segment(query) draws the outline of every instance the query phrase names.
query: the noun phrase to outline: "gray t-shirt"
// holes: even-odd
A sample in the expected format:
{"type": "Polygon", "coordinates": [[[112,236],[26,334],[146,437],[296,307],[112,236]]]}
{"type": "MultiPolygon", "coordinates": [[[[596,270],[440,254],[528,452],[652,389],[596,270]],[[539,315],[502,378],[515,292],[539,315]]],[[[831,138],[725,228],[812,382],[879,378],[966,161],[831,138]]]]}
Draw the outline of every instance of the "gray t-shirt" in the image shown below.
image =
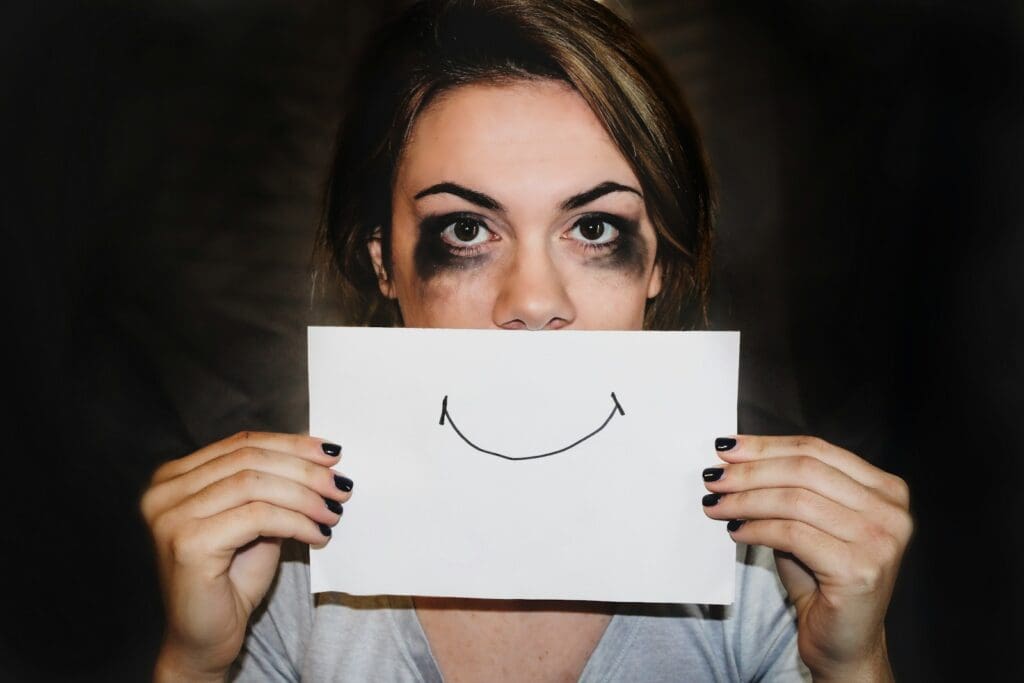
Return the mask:
{"type": "MultiPolygon", "coordinates": [[[[581,683],[604,681],[786,681],[810,681],[810,676],[798,657],[795,613],[776,574],[772,552],[764,547],[737,545],[736,599],[732,606],[620,604],[580,677],[581,683]]],[[[286,541],[279,573],[266,602],[251,618],[249,634],[233,671],[233,681],[411,681],[439,683],[443,680],[409,596],[353,596],[337,593],[310,594],[308,548],[286,541]]]]}

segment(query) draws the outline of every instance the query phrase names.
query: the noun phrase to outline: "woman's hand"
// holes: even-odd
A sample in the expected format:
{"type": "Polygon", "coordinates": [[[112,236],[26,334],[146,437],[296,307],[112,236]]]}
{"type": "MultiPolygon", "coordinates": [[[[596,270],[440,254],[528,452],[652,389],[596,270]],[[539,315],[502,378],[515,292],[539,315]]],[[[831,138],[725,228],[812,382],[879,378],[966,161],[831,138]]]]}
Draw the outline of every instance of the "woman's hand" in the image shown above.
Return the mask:
{"type": "Polygon", "coordinates": [[[242,647],[250,614],[263,600],[277,569],[281,539],[290,538],[318,547],[326,544],[352,489],[352,482],[329,469],[339,460],[340,447],[314,438],[294,435],[243,432],[159,467],[141,501],[141,509],[154,538],[168,626],[157,665],[156,679],[179,680],[221,680],[242,647]]]}
{"type": "Polygon", "coordinates": [[[901,559],[912,533],[908,487],[902,479],[876,468],[854,454],[813,437],[775,437],[743,436],[716,440],[716,448],[727,465],[705,470],[706,487],[713,493],[704,497],[705,512],[714,519],[731,520],[729,530],[735,541],[775,548],[778,573],[797,610],[799,653],[816,680],[868,681],[891,680],[885,642],[884,619],[901,559]]]}

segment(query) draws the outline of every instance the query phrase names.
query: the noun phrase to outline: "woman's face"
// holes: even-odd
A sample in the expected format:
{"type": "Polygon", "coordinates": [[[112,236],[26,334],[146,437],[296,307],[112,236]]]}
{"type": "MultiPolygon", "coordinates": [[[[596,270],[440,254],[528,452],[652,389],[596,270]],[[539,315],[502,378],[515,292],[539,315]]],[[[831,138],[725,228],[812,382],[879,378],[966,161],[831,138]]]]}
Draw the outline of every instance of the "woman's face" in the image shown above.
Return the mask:
{"type": "MultiPolygon", "coordinates": [[[[509,85],[467,85],[444,94],[418,116],[398,168],[393,198],[391,271],[379,281],[383,294],[396,299],[407,327],[539,329],[641,329],[646,301],[660,290],[660,269],[655,265],[656,241],[638,181],[626,160],[582,98],[570,86],[554,81],[523,82],[509,85]]],[[[380,241],[372,241],[370,248],[379,273],[383,273],[380,241]]]]}

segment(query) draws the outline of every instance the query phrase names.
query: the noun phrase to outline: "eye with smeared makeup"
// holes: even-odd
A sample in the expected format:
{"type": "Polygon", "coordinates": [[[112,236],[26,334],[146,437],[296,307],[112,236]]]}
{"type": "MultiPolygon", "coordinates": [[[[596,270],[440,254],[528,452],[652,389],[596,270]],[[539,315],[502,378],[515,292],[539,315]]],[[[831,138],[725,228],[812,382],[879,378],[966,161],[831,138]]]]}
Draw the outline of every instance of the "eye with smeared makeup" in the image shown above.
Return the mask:
{"type": "Polygon", "coordinates": [[[576,220],[571,229],[564,234],[563,238],[578,242],[581,248],[587,252],[602,252],[609,253],[618,248],[622,233],[632,231],[635,226],[621,217],[602,213],[592,213],[583,216],[576,220]]]}
{"type": "Polygon", "coordinates": [[[489,257],[488,243],[501,239],[496,233],[487,227],[485,219],[468,211],[425,216],[419,223],[419,235],[414,254],[417,270],[423,279],[429,279],[445,270],[462,270],[472,268],[485,262],[489,257]]]}
{"type": "Polygon", "coordinates": [[[437,233],[439,238],[455,255],[470,256],[479,253],[481,247],[488,242],[498,239],[494,233],[488,229],[482,220],[471,215],[457,214],[458,215],[440,217],[433,226],[435,230],[440,229],[437,233]]]}
{"type": "MultiPolygon", "coordinates": [[[[431,217],[423,224],[427,232],[435,234],[455,255],[468,256],[477,255],[480,247],[488,242],[499,239],[486,225],[484,221],[472,215],[466,214],[450,214],[442,216],[431,217]]],[[[629,222],[617,216],[606,214],[597,213],[581,216],[563,236],[563,238],[575,241],[586,251],[609,251],[614,249],[620,238],[620,233],[630,227],[629,222]]]]}
{"type": "Polygon", "coordinates": [[[637,276],[643,272],[646,261],[647,248],[641,235],[638,221],[616,214],[601,212],[590,212],[575,219],[570,228],[563,233],[562,238],[574,242],[574,247],[583,253],[588,262],[599,268],[617,270],[637,276]]]}
{"type": "MultiPolygon", "coordinates": [[[[485,262],[492,250],[489,245],[502,239],[497,233],[488,227],[486,219],[471,212],[454,212],[424,217],[420,223],[420,235],[416,249],[416,263],[421,276],[429,278],[443,270],[472,268],[485,262]]],[[[572,248],[596,266],[603,268],[622,269],[631,272],[642,270],[646,251],[636,220],[605,212],[588,212],[573,219],[571,224],[559,236],[570,243],[572,248]]]]}

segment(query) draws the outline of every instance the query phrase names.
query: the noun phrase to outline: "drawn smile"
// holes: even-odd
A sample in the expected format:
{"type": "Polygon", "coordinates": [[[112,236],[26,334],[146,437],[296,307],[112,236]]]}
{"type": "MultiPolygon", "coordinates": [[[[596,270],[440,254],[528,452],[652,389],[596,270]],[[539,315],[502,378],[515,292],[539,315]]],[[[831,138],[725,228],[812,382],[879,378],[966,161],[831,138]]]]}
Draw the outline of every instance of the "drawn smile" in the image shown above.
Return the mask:
{"type": "Polygon", "coordinates": [[[455,433],[472,448],[483,453],[507,460],[519,461],[539,459],[563,453],[588,440],[603,430],[612,420],[617,413],[624,417],[625,413],[614,392],[611,392],[613,407],[605,420],[593,431],[564,447],[548,452],[534,455],[522,456],[511,456],[480,447],[468,438],[456,425],[448,409],[448,395],[444,396],[442,403],[442,408],[439,425],[444,426],[446,421],[450,424],[455,433]]]}

